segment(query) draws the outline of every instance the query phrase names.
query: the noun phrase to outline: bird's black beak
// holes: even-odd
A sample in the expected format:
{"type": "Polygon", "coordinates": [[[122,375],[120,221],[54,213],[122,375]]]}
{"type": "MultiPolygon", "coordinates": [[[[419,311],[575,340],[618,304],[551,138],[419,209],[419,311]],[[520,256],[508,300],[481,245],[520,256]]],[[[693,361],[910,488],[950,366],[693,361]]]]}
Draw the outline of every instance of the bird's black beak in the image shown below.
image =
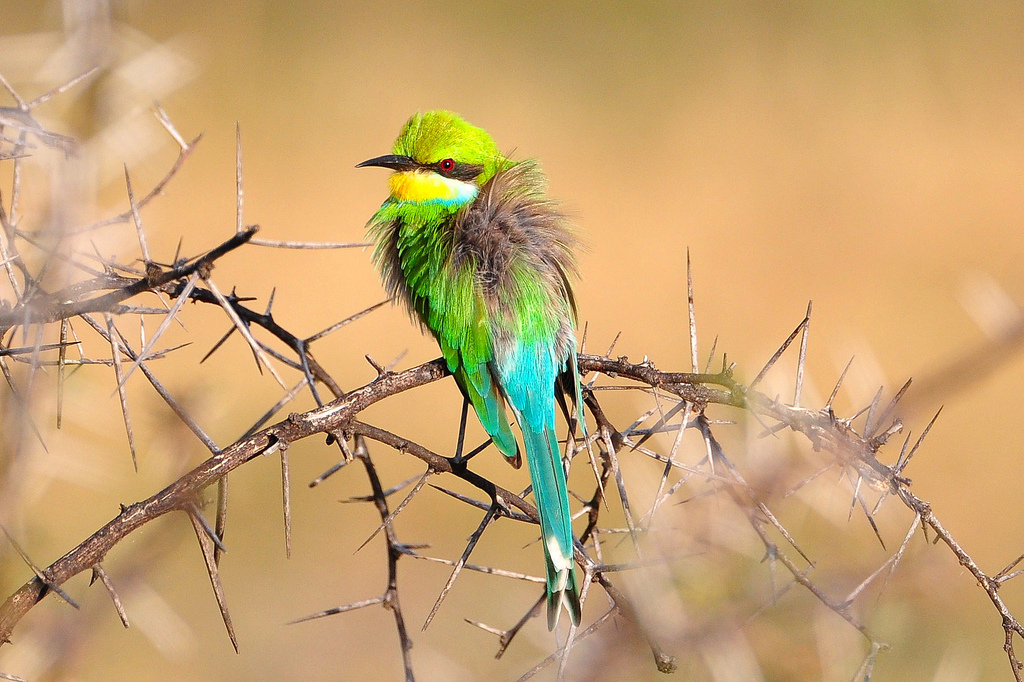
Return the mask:
{"type": "Polygon", "coordinates": [[[374,166],[375,167],[383,167],[398,171],[403,171],[412,170],[418,168],[418,164],[410,157],[401,155],[384,155],[364,161],[364,162],[357,164],[357,168],[374,166]]]}

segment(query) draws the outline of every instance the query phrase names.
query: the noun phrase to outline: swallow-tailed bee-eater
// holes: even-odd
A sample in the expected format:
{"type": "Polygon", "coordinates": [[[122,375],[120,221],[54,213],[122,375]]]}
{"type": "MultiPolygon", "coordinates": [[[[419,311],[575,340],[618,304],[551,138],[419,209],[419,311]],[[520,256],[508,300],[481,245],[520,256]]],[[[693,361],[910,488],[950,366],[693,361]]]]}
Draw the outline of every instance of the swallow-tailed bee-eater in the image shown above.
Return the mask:
{"type": "Polygon", "coordinates": [[[547,616],[549,630],[554,628],[563,605],[576,625],[580,620],[580,607],[566,475],[555,430],[556,401],[563,390],[582,412],[574,329],[576,313],[571,284],[578,274],[574,254],[578,242],[566,218],[546,195],[546,181],[535,161],[513,161],[501,153],[488,133],[448,111],[430,111],[413,115],[402,128],[391,153],[358,164],[391,169],[389,196],[368,223],[369,233],[375,244],[374,259],[389,295],[408,309],[437,340],[449,370],[498,450],[517,468],[522,460],[505,408],[510,407],[522,435],[534,497],[539,514],[546,568],[547,616]]]}

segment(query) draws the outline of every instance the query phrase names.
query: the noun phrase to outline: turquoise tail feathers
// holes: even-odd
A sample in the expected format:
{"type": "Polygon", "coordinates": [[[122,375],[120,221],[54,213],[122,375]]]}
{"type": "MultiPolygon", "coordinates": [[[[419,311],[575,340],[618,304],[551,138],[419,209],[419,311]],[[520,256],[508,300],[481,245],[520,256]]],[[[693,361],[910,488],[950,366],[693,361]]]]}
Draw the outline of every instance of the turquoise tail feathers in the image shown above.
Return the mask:
{"type": "Polygon", "coordinates": [[[542,538],[546,567],[547,593],[547,620],[549,629],[554,629],[563,605],[568,610],[573,624],[579,625],[581,611],[578,586],[574,569],[573,548],[573,536],[565,475],[555,433],[553,427],[542,427],[541,431],[534,430],[531,425],[521,423],[534,496],[540,515],[542,538]]]}

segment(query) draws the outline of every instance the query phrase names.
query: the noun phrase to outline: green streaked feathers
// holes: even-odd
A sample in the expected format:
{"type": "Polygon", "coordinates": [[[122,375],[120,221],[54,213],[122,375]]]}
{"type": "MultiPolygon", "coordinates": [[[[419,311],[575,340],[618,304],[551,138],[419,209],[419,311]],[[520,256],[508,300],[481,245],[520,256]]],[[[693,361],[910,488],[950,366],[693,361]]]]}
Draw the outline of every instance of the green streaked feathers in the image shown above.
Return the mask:
{"type": "Polygon", "coordinates": [[[484,170],[476,181],[481,185],[491,178],[504,160],[490,135],[480,128],[470,124],[453,112],[441,110],[422,113],[418,112],[412,116],[403,128],[393,147],[394,154],[409,156],[419,163],[430,164],[446,158],[452,158],[462,162],[484,166],[484,170]]]}

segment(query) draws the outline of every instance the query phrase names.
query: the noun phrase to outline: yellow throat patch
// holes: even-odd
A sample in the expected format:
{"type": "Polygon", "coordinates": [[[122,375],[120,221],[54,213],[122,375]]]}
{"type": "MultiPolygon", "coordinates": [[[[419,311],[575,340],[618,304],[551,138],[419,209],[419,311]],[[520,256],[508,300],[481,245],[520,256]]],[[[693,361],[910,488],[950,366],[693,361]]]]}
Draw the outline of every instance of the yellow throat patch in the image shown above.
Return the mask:
{"type": "Polygon", "coordinates": [[[475,197],[477,189],[475,184],[445,177],[431,171],[413,170],[394,173],[389,180],[391,195],[400,201],[411,202],[441,202],[446,203],[467,201],[475,197]]]}

